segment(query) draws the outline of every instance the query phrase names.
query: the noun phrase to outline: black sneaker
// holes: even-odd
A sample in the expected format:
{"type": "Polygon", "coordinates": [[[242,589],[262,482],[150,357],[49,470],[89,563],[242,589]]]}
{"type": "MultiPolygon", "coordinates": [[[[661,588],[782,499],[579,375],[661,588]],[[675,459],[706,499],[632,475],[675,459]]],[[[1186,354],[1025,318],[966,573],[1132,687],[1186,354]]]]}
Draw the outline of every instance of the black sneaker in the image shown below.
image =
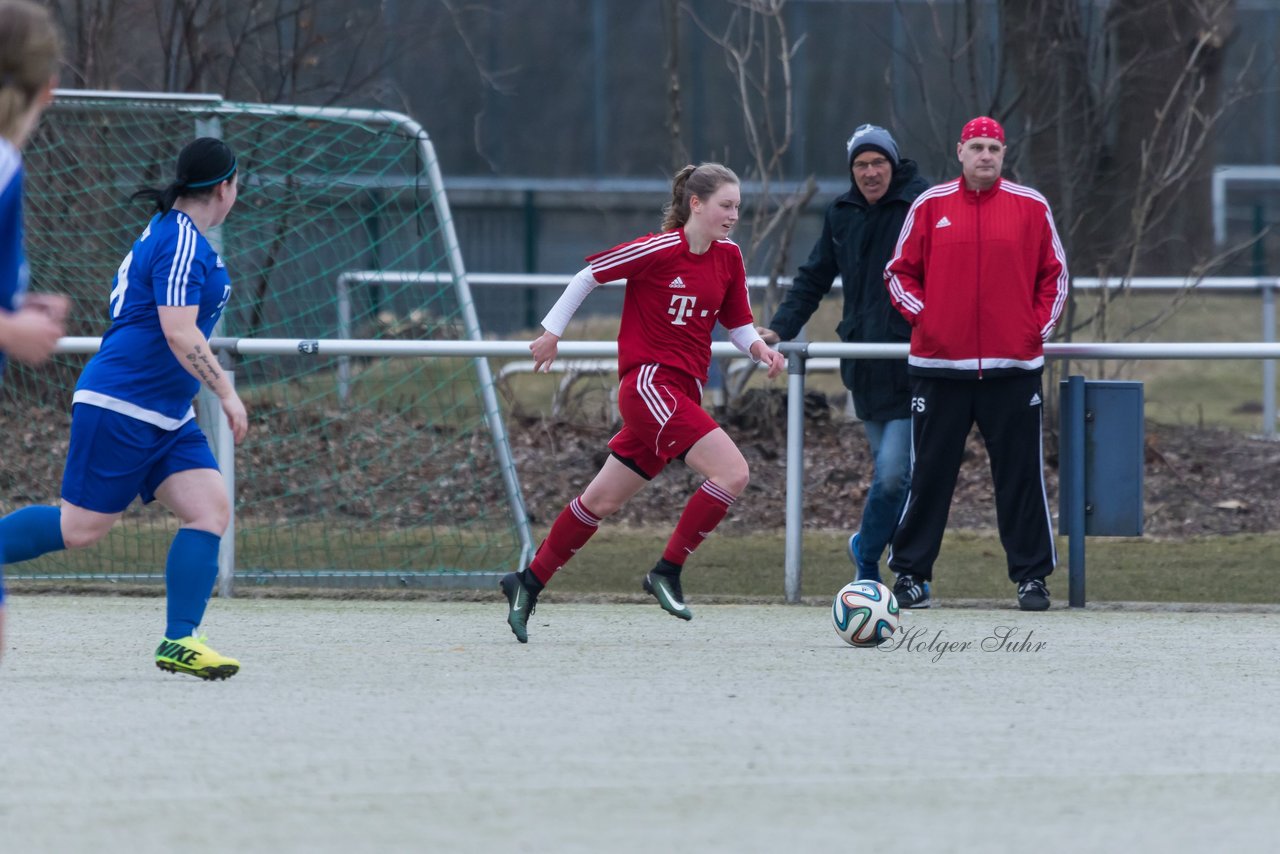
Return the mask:
{"type": "Polygon", "coordinates": [[[1043,578],[1031,578],[1023,581],[1018,585],[1017,598],[1020,609],[1026,611],[1044,611],[1050,607],[1050,595],[1043,578]]]}
{"type": "Polygon", "coordinates": [[[680,568],[661,559],[653,570],[646,574],[642,585],[644,590],[655,597],[663,610],[683,620],[690,621],[693,617],[692,612],[684,602],[680,579],[680,568]]]}
{"type": "Polygon", "coordinates": [[[901,609],[924,609],[929,607],[931,603],[931,594],[929,584],[908,573],[898,574],[893,589],[894,595],[901,609]]]}
{"type": "Polygon", "coordinates": [[[527,643],[528,638],[527,627],[528,620],[535,610],[539,591],[532,591],[521,581],[520,574],[515,572],[506,574],[500,581],[500,588],[507,598],[509,605],[508,624],[519,643],[527,643]]]}

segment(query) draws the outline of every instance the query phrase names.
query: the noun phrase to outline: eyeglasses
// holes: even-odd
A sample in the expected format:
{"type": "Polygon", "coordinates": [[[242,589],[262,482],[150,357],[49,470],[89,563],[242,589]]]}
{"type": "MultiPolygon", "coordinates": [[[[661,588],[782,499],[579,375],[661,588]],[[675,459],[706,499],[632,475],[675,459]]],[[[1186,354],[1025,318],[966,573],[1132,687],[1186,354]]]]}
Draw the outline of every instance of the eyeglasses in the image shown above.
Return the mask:
{"type": "Polygon", "coordinates": [[[868,161],[853,161],[852,168],[861,171],[871,171],[881,169],[890,163],[889,159],[881,157],[868,161]]]}

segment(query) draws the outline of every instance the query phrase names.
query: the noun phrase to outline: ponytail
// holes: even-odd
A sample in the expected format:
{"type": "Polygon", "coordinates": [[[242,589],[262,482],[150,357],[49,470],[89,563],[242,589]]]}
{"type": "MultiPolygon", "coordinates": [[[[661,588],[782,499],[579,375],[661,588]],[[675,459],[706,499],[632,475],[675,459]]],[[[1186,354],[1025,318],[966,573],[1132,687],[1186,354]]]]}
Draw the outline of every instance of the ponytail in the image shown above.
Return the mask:
{"type": "Polygon", "coordinates": [[[688,219],[690,214],[689,203],[685,190],[689,178],[697,168],[691,164],[683,167],[675,175],[672,182],[672,198],[663,209],[663,218],[660,230],[664,232],[673,230],[683,225],[688,219]]]}
{"type": "Polygon", "coordinates": [[[162,215],[168,213],[181,194],[181,185],[174,181],[163,189],[151,187],[141,187],[129,197],[131,202],[138,199],[146,199],[152,201],[156,212],[162,215]]]}
{"type": "Polygon", "coordinates": [[[740,184],[737,175],[729,168],[717,163],[704,163],[697,166],[687,165],[678,171],[672,179],[672,199],[663,209],[663,218],[660,231],[667,232],[682,227],[688,220],[691,214],[690,199],[695,196],[701,199],[707,199],[726,183],[740,184]]]}

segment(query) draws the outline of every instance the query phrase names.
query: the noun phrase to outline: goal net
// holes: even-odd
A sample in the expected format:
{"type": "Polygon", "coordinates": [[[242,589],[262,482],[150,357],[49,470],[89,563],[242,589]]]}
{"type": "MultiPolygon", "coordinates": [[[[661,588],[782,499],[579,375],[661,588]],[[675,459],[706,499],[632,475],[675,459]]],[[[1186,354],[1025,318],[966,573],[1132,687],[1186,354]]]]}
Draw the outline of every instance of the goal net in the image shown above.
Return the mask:
{"type": "MultiPolygon", "coordinates": [[[[223,356],[250,413],[250,434],[220,466],[235,465],[234,538],[224,538],[224,572],[232,549],[239,583],[420,585],[467,586],[523,563],[530,549],[529,531],[487,361],[476,358],[329,357],[309,343],[318,339],[437,340],[480,337],[433,149],[423,129],[405,117],[384,112],[228,103],[215,96],[156,96],[61,92],[27,149],[26,227],[32,289],[67,293],[74,304],[68,336],[99,337],[108,328],[111,277],[152,213],[146,203],[127,199],[141,185],[167,185],[180,147],[199,135],[227,140],[240,161],[241,194],[226,223],[208,235],[232,274],[233,293],[215,337],[298,339],[293,356],[223,356]]],[[[34,371],[11,363],[3,387],[5,433],[16,438],[3,460],[5,513],[28,503],[57,503],[67,441],[71,391],[88,353],[69,353],[34,371]]],[[[163,508],[134,504],[106,542],[82,552],[60,553],[6,569],[10,578],[160,580],[175,523],[163,508]]],[[[215,403],[203,420],[216,433],[221,419],[215,403]]]]}

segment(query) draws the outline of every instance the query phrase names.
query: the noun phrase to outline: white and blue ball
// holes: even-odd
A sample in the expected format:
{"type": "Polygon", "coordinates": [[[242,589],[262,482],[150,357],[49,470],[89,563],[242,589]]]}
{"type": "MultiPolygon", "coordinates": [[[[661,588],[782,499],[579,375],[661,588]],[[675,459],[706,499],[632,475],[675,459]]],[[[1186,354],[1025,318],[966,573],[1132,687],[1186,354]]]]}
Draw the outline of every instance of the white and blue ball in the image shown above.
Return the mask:
{"type": "Polygon", "coordinates": [[[844,586],[835,597],[833,604],[833,621],[836,632],[845,642],[855,647],[876,647],[891,637],[898,627],[900,618],[898,603],[891,590],[882,583],[873,581],[855,581],[844,586]]]}

